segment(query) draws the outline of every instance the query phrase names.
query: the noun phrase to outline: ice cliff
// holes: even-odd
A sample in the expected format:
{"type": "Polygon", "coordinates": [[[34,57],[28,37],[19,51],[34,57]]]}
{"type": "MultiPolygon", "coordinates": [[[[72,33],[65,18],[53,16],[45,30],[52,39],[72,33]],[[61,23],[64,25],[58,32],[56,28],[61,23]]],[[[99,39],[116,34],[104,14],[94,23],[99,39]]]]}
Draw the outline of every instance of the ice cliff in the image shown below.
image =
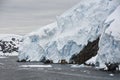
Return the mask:
{"type": "MultiPolygon", "coordinates": [[[[19,60],[35,61],[39,61],[43,59],[44,56],[46,59],[53,60],[54,63],[58,63],[59,60],[63,60],[64,59],[68,62],[72,55],[75,54],[79,53],[84,47],[84,46],[88,44],[88,42],[91,42],[97,39],[105,30],[108,26],[103,26],[109,24],[113,21],[108,21],[106,24],[105,22],[108,17],[118,6],[120,2],[120,0],[80,0],[80,3],[75,6],[71,9],[64,13],[60,16],[57,17],[56,22],[53,23],[31,33],[25,36],[23,39],[24,40],[20,47],[19,52],[19,57],[18,55],[19,60]]],[[[99,53],[101,51],[100,49],[99,53]]]]}
{"type": "Polygon", "coordinates": [[[99,48],[100,48],[98,52],[98,56],[97,54],[98,58],[97,56],[97,61],[100,62],[100,66],[104,66],[101,64],[110,63],[120,63],[120,5],[108,18],[106,21],[106,22],[110,21],[114,20],[113,21],[110,25],[109,28],[107,28],[105,32],[102,34],[99,44],[99,48]]]}

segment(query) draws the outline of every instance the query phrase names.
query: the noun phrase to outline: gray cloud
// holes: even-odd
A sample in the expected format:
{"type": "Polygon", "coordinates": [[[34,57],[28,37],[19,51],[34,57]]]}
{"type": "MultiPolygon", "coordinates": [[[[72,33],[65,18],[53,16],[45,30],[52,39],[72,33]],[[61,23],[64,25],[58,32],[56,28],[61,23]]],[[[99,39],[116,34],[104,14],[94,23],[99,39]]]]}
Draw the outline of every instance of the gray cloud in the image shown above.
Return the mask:
{"type": "Polygon", "coordinates": [[[0,33],[12,33],[21,34],[25,34],[42,26],[46,25],[55,21],[56,17],[57,16],[61,14],[65,11],[70,8],[74,5],[76,4],[81,0],[1,0],[0,3],[0,33]]]}

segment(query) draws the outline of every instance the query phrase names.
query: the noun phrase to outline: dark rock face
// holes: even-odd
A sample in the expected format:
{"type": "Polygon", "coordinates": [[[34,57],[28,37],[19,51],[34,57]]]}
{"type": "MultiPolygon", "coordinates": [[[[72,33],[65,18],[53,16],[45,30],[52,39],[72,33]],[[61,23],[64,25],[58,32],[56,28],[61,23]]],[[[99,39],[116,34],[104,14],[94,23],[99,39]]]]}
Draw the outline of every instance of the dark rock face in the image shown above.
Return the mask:
{"type": "Polygon", "coordinates": [[[52,64],[53,62],[54,61],[48,59],[43,62],[45,64],[52,64]]]}
{"type": "Polygon", "coordinates": [[[61,60],[57,63],[63,64],[67,64],[68,62],[64,59],[61,60]]]}
{"type": "Polygon", "coordinates": [[[24,59],[20,61],[18,59],[17,62],[26,62],[26,60],[24,59]]]}
{"type": "Polygon", "coordinates": [[[4,53],[11,53],[15,51],[16,52],[18,52],[18,45],[20,41],[19,40],[15,38],[11,38],[11,40],[7,41],[0,40],[0,49],[1,47],[0,51],[2,51],[4,53]]]}
{"type": "Polygon", "coordinates": [[[45,64],[52,64],[54,62],[51,60],[45,58],[47,57],[43,57],[40,62],[41,62],[45,64]]]}
{"type": "Polygon", "coordinates": [[[105,64],[108,69],[108,71],[116,71],[118,69],[119,71],[119,64],[117,63],[112,63],[114,64],[109,63],[105,63],[105,64]]]}
{"type": "Polygon", "coordinates": [[[92,42],[88,42],[88,44],[84,47],[82,51],[79,52],[81,53],[73,55],[70,60],[70,63],[79,64],[83,64],[84,63],[91,58],[96,55],[99,48],[98,46],[99,44],[99,38],[98,38],[92,42]]]}
{"type": "Polygon", "coordinates": [[[47,58],[43,57],[40,62],[44,63],[46,60],[46,59],[47,58]]]}

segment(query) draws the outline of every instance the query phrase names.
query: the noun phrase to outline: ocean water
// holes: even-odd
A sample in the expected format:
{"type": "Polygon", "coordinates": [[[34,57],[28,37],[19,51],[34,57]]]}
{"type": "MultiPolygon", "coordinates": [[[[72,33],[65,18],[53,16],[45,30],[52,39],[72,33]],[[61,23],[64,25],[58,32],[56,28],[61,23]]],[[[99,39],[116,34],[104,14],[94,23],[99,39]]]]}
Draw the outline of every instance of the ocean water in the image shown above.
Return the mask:
{"type": "Polygon", "coordinates": [[[0,0],[0,34],[18,34],[23,35],[28,33],[50,23],[54,22],[56,18],[56,16],[58,16],[68,9],[70,8],[79,2],[81,1],[79,0],[0,0]]]}

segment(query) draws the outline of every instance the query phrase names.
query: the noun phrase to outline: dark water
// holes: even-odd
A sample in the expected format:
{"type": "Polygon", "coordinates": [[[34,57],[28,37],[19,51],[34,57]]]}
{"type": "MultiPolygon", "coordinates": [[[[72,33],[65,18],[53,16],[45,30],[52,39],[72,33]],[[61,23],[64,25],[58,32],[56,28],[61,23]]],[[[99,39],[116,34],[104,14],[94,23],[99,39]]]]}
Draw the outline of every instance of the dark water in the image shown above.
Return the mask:
{"type": "Polygon", "coordinates": [[[57,64],[52,64],[51,63],[52,67],[44,68],[40,67],[36,68],[30,67],[24,68],[26,67],[19,67],[22,65],[41,65],[43,64],[38,62],[34,62],[28,63],[30,62],[24,63],[20,63],[16,62],[17,58],[18,57],[10,57],[6,58],[0,58],[0,80],[120,80],[120,73],[115,73],[114,76],[110,76],[111,72],[100,71],[93,68],[87,67],[75,68],[71,68],[71,65],[69,64],[65,65],[57,64]]]}

